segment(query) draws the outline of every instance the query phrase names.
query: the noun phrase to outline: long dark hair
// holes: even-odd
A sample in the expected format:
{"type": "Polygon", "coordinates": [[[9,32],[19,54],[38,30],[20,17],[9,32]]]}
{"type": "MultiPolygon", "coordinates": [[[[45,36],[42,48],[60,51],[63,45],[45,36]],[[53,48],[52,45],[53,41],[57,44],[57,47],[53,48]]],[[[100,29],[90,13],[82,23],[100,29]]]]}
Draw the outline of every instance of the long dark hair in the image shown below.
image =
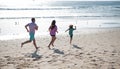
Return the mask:
{"type": "Polygon", "coordinates": [[[55,26],[56,21],[54,19],[51,24],[50,29],[53,29],[55,26]]]}

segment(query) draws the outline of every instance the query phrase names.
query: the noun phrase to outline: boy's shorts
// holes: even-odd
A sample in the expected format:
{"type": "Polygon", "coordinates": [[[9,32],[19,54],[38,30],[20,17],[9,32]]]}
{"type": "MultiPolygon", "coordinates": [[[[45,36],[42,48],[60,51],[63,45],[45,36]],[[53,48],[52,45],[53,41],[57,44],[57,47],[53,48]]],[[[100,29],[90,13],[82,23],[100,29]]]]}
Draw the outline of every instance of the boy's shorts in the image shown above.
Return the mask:
{"type": "Polygon", "coordinates": [[[30,32],[29,35],[30,35],[30,39],[31,41],[34,40],[34,33],[30,32]]]}

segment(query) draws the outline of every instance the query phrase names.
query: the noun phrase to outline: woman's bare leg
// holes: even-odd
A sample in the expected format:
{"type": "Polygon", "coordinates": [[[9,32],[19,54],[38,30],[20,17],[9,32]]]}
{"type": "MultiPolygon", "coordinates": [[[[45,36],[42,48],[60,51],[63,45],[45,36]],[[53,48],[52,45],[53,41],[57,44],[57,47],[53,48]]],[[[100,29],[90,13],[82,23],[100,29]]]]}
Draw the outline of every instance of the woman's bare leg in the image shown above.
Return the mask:
{"type": "Polygon", "coordinates": [[[53,38],[52,45],[53,47],[54,45],[54,43],[56,39],[55,35],[53,38]]]}
{"type": "Polygon", "coordinates": [[[53,35],[50,43],[49,43],[48,47],[50,50],[50,46],[53,42],[54,39],[53,35]]]}

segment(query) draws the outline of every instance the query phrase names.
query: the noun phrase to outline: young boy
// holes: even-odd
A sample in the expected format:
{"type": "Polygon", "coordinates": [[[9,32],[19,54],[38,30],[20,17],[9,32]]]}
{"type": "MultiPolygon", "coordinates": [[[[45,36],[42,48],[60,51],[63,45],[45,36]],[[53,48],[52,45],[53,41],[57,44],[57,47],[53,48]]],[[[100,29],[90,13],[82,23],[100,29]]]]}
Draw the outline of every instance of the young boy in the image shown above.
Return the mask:
{"type": "Polygon", "coordinates": [[[70,27],[65,31],[66,33],[69,29],[70,40],[70,44],[71,44],[73,36],[73,31],[76,30],[76,25],[74,29],[73,26],[73,25],[68,26],[70,27]]]}
{"type": "Polygon", "coordinates": [[[31,18],[31,20],[32,22],[27,24],[26,26],[25,24],[25,27],[27,31],[28,33],[29,31],[30,39],[22,43],[21,42],[21,46],[22,48],[24,44],[29,43],[33,41],[33,43],[36,49],[38,49],[37,44],[36,46],[36,41],[34,36],[35,34],[35,30],[38,30],[38,27],[36,23],[35,22],[35,18],[31,18]],[[29,26],[29,30],[28,28],[29,26]]]}

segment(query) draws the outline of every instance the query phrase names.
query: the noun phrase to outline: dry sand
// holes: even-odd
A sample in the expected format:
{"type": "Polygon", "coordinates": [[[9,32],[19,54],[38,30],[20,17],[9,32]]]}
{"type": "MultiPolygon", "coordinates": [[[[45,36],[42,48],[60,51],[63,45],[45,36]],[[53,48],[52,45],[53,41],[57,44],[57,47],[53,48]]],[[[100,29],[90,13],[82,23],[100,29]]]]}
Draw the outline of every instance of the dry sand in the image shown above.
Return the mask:
{"type": "Polygon", "coordinates": [[[41,36],[36,38],[37,45],[40,47],[39,50],[36,51],[32,43],[27,44],[22,47],[22,49],[19,44],[27,39],[10,40],[4,41],[0,41],[0,69],[120,69],[120,28],[114,28],[112,29],[86,29],[76,30],[74,33],[73,41],[71,45],[69,43],[69,37],[67,32],[65,35],[60,34],[57,35],[57,39],[55,42],[55,47],[53,47],[50,51],[47,47],[50,41],[50,36],[43,37],[41,36]],[[93,33],[94,32],[96,33],[93,33]]]}

